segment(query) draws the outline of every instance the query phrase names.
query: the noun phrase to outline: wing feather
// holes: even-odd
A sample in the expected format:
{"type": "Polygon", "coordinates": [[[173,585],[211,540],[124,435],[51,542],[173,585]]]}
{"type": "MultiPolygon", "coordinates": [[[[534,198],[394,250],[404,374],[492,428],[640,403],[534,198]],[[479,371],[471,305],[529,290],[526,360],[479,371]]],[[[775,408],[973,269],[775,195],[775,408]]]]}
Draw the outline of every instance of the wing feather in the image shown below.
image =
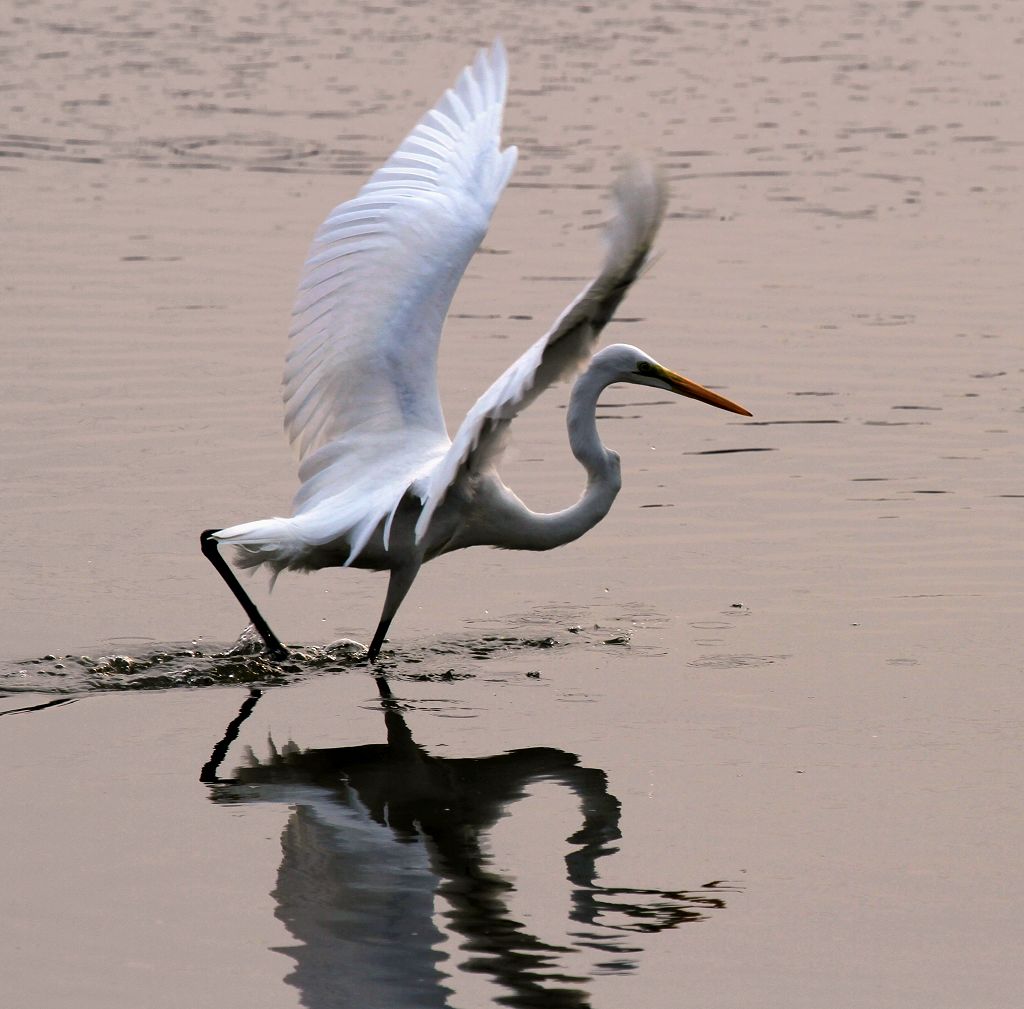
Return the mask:
{"type": "MultiPolygon", "coordinates": [[[[500,128],[507,83],[506,56],[500,40],[488,51],[483,50],[354,198],[334,208],[317,231],[299,287],[284,374],[285,426],[303,461],[299,476],[303,483],[330,464],[339,491],[373,462],[352,432],[373,430],[374,453],[403,443],[409,428],[430,433],[448,445],[437,389],[436,360],[443,321],[458,282],[487,229],[493,209],[515,164],[516,148],[500,149],[500,128]]],[[[315,494],[300,487],[296,510],[323,499],[333,481],[320,479],[315,494]]]]}
{"type": "Polygon", "coordinates": [[[617,213],[606,231],[607,253],[600,273],[560,315],[550,331],[535,343],[494,382],[469,411],[445,456],[431,473],[426,486],[424,506],[416,526],[417,540],[421,539],[449,489],[474,472],[479,472],[494,463],[503,447],[505,433],[513,418],[552,384],[572,376],[589,360],[600,334],[646,262],[666,206],[666,189],[660,177],[651,167],[635,165],[621,175],[613,187],[617,213]]]}

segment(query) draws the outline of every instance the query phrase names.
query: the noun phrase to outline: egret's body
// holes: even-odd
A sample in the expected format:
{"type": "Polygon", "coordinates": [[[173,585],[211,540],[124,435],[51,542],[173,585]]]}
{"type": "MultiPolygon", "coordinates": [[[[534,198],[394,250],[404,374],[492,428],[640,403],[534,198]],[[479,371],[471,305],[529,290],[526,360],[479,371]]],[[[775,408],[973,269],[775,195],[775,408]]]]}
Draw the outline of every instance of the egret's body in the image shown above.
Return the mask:
{"type": "Polygon", "coordinates": [[[218,554],[217,542],[236,545],[238,566],[308,571],[336,565],[391,571],[385,606],[369,652],[374,660],[392,618],[423,563],[446,552],[476,545],[545,551],[577,539],[606,515],[621,485],[618,455],[603,446],[596,428],[596,403],[603,389],[617,381],[669,390],[744,415],[747,410],[667,370],[634,346],[614,345],[590,357],[600,332],[643,267],[664,212],[665,192],[655,173],[638,167],[620,177],[615,189],[617,212],[607,230],[608,251],[601,271],[544,335],[481,396],[450,440],[436,389],[437,351],[444,319],[458,282],[487,229],[493,209],[515,165],[516,148],[500,149],[500,126],[506,87],[505,50],[498,44],[482,53],[356,196],[332,211],[316,235],[299,292],[284,379],[286,427],[300,454],[299,485],[291,517],[266,519],[203,533],[203,547],[241,601],[273,653],[285,653],[218,554]],[[548,386],[575,373],[590,358],[590,364],[574,385],[567,416],[570,447],[587,474],[586,490],[575,504],[551,515],[532,512],[502,481],[496,469],[510,421],[548,386]]]}

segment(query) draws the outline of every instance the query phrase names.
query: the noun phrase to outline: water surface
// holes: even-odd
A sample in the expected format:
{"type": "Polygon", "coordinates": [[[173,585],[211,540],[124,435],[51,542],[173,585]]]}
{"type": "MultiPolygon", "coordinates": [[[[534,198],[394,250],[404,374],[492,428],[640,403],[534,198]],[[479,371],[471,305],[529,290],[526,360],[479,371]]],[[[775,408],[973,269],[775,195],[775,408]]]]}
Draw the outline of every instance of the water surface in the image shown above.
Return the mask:
{"type": "MultiPolygon", "coordinates": [[[[1008,1006],[1017,990],[1020,821],[1021,436],[1022,14],[1015,4],[731,4],[416,4],[239,8],[85,3],[17,6],[2,32],[0,416],[6,563],[0,644],[0,736],[4,765],[2,973],[19,1006],[328,1005],[360,947],[392,1005],[783,1006],[1008,1006]],[[465,551],[426,568],[394,624],[387,665],[398,707],[384,709],[365,669],[325,645],[371,634],[384,595],[381,577],[350,570],[252,585],[274,628],[300,655],[283,671],[252,655],[226,655],[244,621],[197,548],[199,530],[286,510],[296,478],[282,429],[278,388],[292,292],[311,233],[330,207],[349,196],[473,53],[500,32],[510,51],[512,80],[504,136],[520,148],[520,166],[452,309],[442,353],[441,386],[451,426],[499,371],[544,330],[597,266],[609,182],[626,154],[646,154],[664,167],[673,191],[658,258],[607,332],[750,407],[750,421],[628,389],[610,389],[600,410],[602,437],[622,455],[625,486],[609,518],[583,540],[548,556],[465,551]],[[506,769],[442,829],[379,822],[404,774],[353,785],[352,755],[386,767],[396,751],[427,789],[506,769]],[[199,777],[253,689],[261,692],[208,782],[199,777]],[[365,884],[368,907],[406,896],[390,925],[351,913],[365,884]],[[373,940],[404,927],[405,971],[373,940]]],[[[563,508],[582,487],[563,434],[567,389],[555,389],[517,422],[506,477],[532,507],[563,508]]]]}

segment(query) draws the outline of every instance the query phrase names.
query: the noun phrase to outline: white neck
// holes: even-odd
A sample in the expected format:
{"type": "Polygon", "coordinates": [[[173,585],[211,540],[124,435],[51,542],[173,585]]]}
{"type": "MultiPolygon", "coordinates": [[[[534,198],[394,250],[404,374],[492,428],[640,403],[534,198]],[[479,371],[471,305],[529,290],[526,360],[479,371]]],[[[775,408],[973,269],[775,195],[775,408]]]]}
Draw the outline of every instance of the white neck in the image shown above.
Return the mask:
{"type": "Polygon", "coordinates": [[[507,490],[510,508],[497,546],[515,549],[548,550],[577,539],[605,517],[621,487],[619,456],[603,446],[597,430],[596,419],[597,402],[601,393],[613,380],[604,369],[590,367],[576,382],[570,398],[567,415],[567,425],[570,448],[587,473],[587,484],[579,500],[573,505],[559,512],[543,514],[533,512],[507,490]]]}

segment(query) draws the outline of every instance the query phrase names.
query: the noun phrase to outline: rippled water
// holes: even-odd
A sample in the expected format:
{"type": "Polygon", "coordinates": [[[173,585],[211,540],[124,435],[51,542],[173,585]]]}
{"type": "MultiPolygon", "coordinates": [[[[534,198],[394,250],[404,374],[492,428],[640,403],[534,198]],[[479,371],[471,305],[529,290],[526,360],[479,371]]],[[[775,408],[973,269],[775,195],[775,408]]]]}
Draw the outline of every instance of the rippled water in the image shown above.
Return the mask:
{"type": "MultiPolygon", "coordinates": [[[[1023,11],[1016,3],[826,3],[420,4],[155,5],[86,2],[14,5],[0,31],[0,223],[0,490],[6,564],[0,627],[0,715],[7,816],[0,830],[4,986],[22,1006],[335,1005],[338,966],[375,948],[395,1005],[761,1006],[1005,1007],[1017,993],[1019,816],[1022,453],[1023,11]],[[384,667],[396,697],[384,707],[358,653],[328,643],[370,636],[383,598],[382,578],[352,570],[251,585],[259,605],[295,656],[283,667],[233,643],[244,619],[197,549],[200,529],[282,512],[294,491],[294,465],[281,432],[280,370],[294,283],[312,231],[332,205],[351,194],[474,51],[500,33],[511,53],[505,140],[520,147],[520,166],[453,306],[439,376],[450,426],[592,275],[616,164],[635,153],[662,164],[673,191],[658,258],[608,332],[751,408],[749,421],[614,388],[600,407],[602,437],[623,456],[624,489],[607,521],[580,542],[548,556],[469,551],[427,566],[393,626],[384,667]],[[425,805],[457,812],[405,833],[380,810],[425,805]],[[397,923],[419,931],[406,962],[367,940],[397,923]],[[406,896],[391,919],[353,913],[406,896]],[[490,799],[478,776],[497,766],[507,772],[490,799]]],[[[582,486],[565,444],[563,388],[516,421],[508,481],[536,509],[564,507],[582,486]]]]}
{"type": "MultiPolygon", "coordinates": [[[[300,681],[310,676],[354,671],[367,674],[366,646],[352,639],[341,639],[324,645],[288,643],[289,657],[281,663],[270,659],[256,631],[250,625],[233,645],[209,645],[196,641],[152,647],[135,640],[118,641],[122,651],[97,654],[46,654],[40,657],[7,662],[2,687],[9,694],[41,692],[68,694],[112,690],[144,690],[241,684],[264,687],[300,681]]],[[[571,647],[598,648],[630,647],[635,619],[625,618],[608,624],[572,624],[559,628],[555,636],[529,637],[497,632],[423,641],[414,646],[396,649],[386,646],[373,670],[388,679],[408,681],[450,681],[471,676],[477,663],[526,653],[571,647]]],[[[503,623],[528,631],[532,623],[549,629],[561,614],[545,610],[540,613],[507,615],[503,623]]],[[[649,646],[639,652],[655,653],[649,646]]]]}

